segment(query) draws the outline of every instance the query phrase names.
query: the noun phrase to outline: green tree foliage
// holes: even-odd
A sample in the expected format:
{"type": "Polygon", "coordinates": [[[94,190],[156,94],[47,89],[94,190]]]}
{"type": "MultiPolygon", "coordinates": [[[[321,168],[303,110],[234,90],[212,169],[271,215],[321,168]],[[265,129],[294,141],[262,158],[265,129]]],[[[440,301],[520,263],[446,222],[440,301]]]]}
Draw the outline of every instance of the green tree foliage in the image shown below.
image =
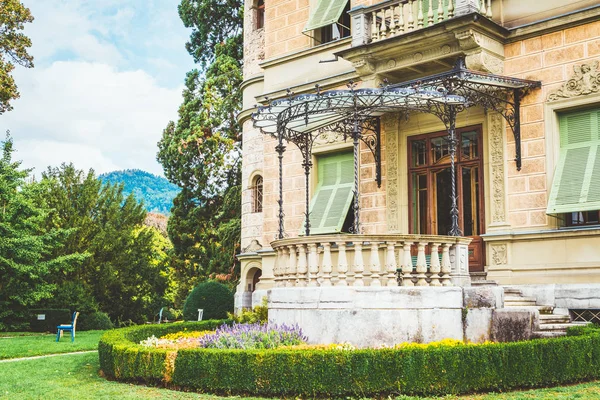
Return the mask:
{"type": "Polygon", "coordinates": [[[95,305],[116,321],[126,321],[143,322],[154,314],[168,287],[169,273],[165,251],[168,246],[163,236],[154,228],[142,226],[146,215],[145,208],[131,195],[124,197],[123,185],[102,184],[91,169],[87,174],[71,165],[64,164],[57,168],[49,168],[43,175],[41,183],[46,189],[42,196],[52,210],[45,220],[49,227],[61,227],[71,230],[64,248],[56,250],[55,255],[60,256],[64,252],[76,251],[86,254],[87,258],[81,267],[54,276],[54,283],[57,287],[57,297],[49,302],[44,306],[69,306],[75,308],[91,308],[95,305]],[[55,304],[69,299],[69,304],[55,304]]]}
{"type": "Polygon", "coordinates": [[[177,276],[180,281],[178,300],[182,300],[198,281],[210,278],[233,279],[236,264],[234,256],[239,250],[240,232],[240,178],[241,130],[235,118],[241,107],[242,60],[243,56],[242,35],[242,1],[220,0],[182,0],[179,6],[179,12],[184,25],[193,29],[187,49],[201,68],[187,74],[178,120],[168,124],[159,143],[158,159],[163,166],[166,178],[183,189],[175,199],[168,227],[169,236],[173,242],[177,276]]]}
{"type": "Polygon", "coordinates": [[[44,299],[50,298],[54,292],[55,286],[49,278],[54,275],[72,273],[84,259],[83,255],[70,251],[63,245],[70,232],[64,229],[48,227],[45,223],[48,213],[45,201],[39,201],[39,195],[44,189],[43,185],[35,183],[26,184],[25,180],[29,171],[19,169],[20,163],[12,161],[13,141],[8,135],[2,145],[3,153],[0,162],[0,330],[19,329],[25,325],[28,317],[27,309],[44,299]],[[61,249],[59,254],[55,254],[55,249],[61,249]]]}
{"type": "Polygon", "coordinates": [[[233,311],[234,303],[234,298],[232,293],[228,287],[218,282],[212,281],[208,281],[199,284],[189,294],[185,302],[183,310],[183,316],[186,321],[196,321],[198,317],[198,309],[203,309],[203,319],[207,320],[214,319],[222,319],[227,318],[227,313],[233,311]]]}
{"type": "Polygon", "coordinates": [[[31,47],[31,40],[21,32],[24,28],[25,23],[30,23],[34,19],[29,9],[24,6],[19,0],[2,0],[0,3],[0,107],[0,114],[12,110],[11,100],[19,98],[19,93],[14,79],[11,74],[17,64],[27,68],[33,68],[33,58],[28,52],[28,48],[31,47]]]}
{"type": "Polygon", "coordinates": [[[166,179],[138,169],[128,169],[130,170],[115,171],[108,173],[99,175],[99,179],[104,183],[118,184],[123,183],[124,187],[124,193],[126,196],[132,193],[138,201],[143,201],[145,207],[148,212],[153,212],[168,215],[173,204],[173,199],[180,190],[177,186],[171,183],[166,179]]]}

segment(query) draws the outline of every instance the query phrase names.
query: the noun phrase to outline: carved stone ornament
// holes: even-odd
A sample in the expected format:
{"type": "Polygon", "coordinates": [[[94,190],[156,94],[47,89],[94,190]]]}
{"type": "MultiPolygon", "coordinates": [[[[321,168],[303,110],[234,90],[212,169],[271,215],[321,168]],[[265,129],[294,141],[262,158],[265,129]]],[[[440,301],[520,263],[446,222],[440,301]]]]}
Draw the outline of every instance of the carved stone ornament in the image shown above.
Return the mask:
{"type": "Polygon", "coordinates": [[[503,265],[507,264],[507,245],[505,244],[501,244],[499,245],[492,245],[491,249],[492,251],[492,265],[503,265]]]}
{"type": "Polygon", "coordinates": [[[502,117],[496,113],[490,114],[490,127],[489,131],[490,141],[490,158],[492,169],[492,202],[491,207],[493,223],[501,223],[506,220],[505,205],[504,166],[504,153],[502,117]]]}
{"type": "Polygon", "coordinates": [[[399,232],[399,200],[398,202],[399,188],[398,159],[398,135],[399,135],[397,114],[387,113],[382,118],[382,124],[384,129],[386,141],[385,152],[386,150],[386,178],[387,182],[386,187],[386,203],[387,207],[386,212],[386,216],[388,232],[392,233],[399,232]]]}
{"type": "Polygon", "coordinates": [[[600,72],[598,69],[599,62],[595,60],[592,64],[585,64],[577,65],[573,66],[574,72],[573,76],[556,91],[548,95],[548,101],[553,101],[581,96],[600,92],[600,72]]]}
{"type": "Polygon", "coordinates": [[[255,239],[253,239],[247,247],[243,249],[243,253],[246,253],[255,252],[262,249],[262,245],[255,239]]]}

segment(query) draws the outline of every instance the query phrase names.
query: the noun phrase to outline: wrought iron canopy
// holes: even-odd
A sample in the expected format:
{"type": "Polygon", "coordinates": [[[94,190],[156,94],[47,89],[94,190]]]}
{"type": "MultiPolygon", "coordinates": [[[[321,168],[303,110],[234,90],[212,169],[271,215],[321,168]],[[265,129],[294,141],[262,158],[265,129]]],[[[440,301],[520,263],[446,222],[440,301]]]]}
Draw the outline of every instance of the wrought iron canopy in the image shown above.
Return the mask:
{"type": "Polygon", "coordinates": [[[453,70],[420,79],[392,85],[385,83],[378,88],[359,88],[352,80],[348,85],[348,90],[335,90],[322,92],[316,84],[316,93],[296,95],[289,90],[287,98],[270,101],[266,98],[267,105],[259,106],[252,116],[255,127],[279,140],[276,149],[279,156],[279,229],[278,238],[283,238],[283,154],[286,148],[283,142],[294,143],[302,152],[306,181],[306,207],[305,234],[310,235],[309,198],[309,177],[312,164],[312,147],[319,140],[330,142],[352,138],[354,146],[355,179],[354,186],[354,220],[353,231],[359,234],[359,184],[358,169],[359,141],[364,142],[373,154],[376,165],[376,181],[381,185],[381,149],[379,116],[393,112],[419,112],[435,114],[447,127],[451,154],[452,186],[452,229],[450,235],[459,235],[454,160],[456,145],[455,127],[457,114],[467,108],[478,105],[501,114],[512,129],[515,138],[516,150],[515,158],[517,170],[521,169],[520,128],[520,101],[527,91],[541,86],[541,82],[483,73],[467,69],[463,58],[459,58],[453,70]]]}

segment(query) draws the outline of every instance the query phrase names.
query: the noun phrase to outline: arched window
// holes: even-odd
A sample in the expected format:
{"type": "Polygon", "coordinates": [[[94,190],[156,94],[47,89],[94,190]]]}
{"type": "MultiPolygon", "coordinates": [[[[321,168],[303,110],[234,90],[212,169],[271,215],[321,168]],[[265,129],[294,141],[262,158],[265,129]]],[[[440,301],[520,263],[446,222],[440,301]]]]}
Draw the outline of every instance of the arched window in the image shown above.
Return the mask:
{"type": "Polygon", "coordinates": [[[252,212],[256,213],[258,212],[262,212],[263,208],[263,178],[259,174],[254,180],[254,184],[252,187],[252,212]]]}
{"type": "Polygon", "coordinates": [[[265,17],[265,7],[264,0],[259,0],[257,1],[256,10],[256,29],[260,29],[264,27],[265,17]]]}

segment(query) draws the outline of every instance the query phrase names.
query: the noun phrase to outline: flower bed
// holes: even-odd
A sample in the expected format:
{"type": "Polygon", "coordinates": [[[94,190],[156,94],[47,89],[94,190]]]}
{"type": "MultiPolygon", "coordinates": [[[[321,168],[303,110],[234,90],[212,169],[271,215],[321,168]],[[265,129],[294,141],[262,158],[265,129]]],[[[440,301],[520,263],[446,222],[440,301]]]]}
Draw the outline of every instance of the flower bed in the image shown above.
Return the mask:
{"type": "MultiPolygon", "coordinates": [[[[143,347],[137,343],[153,335],[162,336],[169,332],[133,327],[108,332],[102,339],[99,348],[102,369],[107,376],[123,380],[161,383],[188,390],[226,394],[246,394],[281,397],[288,396],[325,397],[394,395],[399,394],[430,395],[467,393],[477,391],[504,390],[561,384],[600,378],[600,332],[593,329],[582,329],[571,332],[579,336],[511,343],[495,343],[472,345],[444,341],[428,345],[401,345],[396,348],[382,349],[355,349],[347,345],[328,345],[324,346],[294,345],[272,349],[229,349],[201,348],[173,350],[143,347]]],[[[179,324],[189,330],[213,330],[219,324],[215,321],[207,321],[205,325],[192,327],[187,324],[179,324]]]]}

